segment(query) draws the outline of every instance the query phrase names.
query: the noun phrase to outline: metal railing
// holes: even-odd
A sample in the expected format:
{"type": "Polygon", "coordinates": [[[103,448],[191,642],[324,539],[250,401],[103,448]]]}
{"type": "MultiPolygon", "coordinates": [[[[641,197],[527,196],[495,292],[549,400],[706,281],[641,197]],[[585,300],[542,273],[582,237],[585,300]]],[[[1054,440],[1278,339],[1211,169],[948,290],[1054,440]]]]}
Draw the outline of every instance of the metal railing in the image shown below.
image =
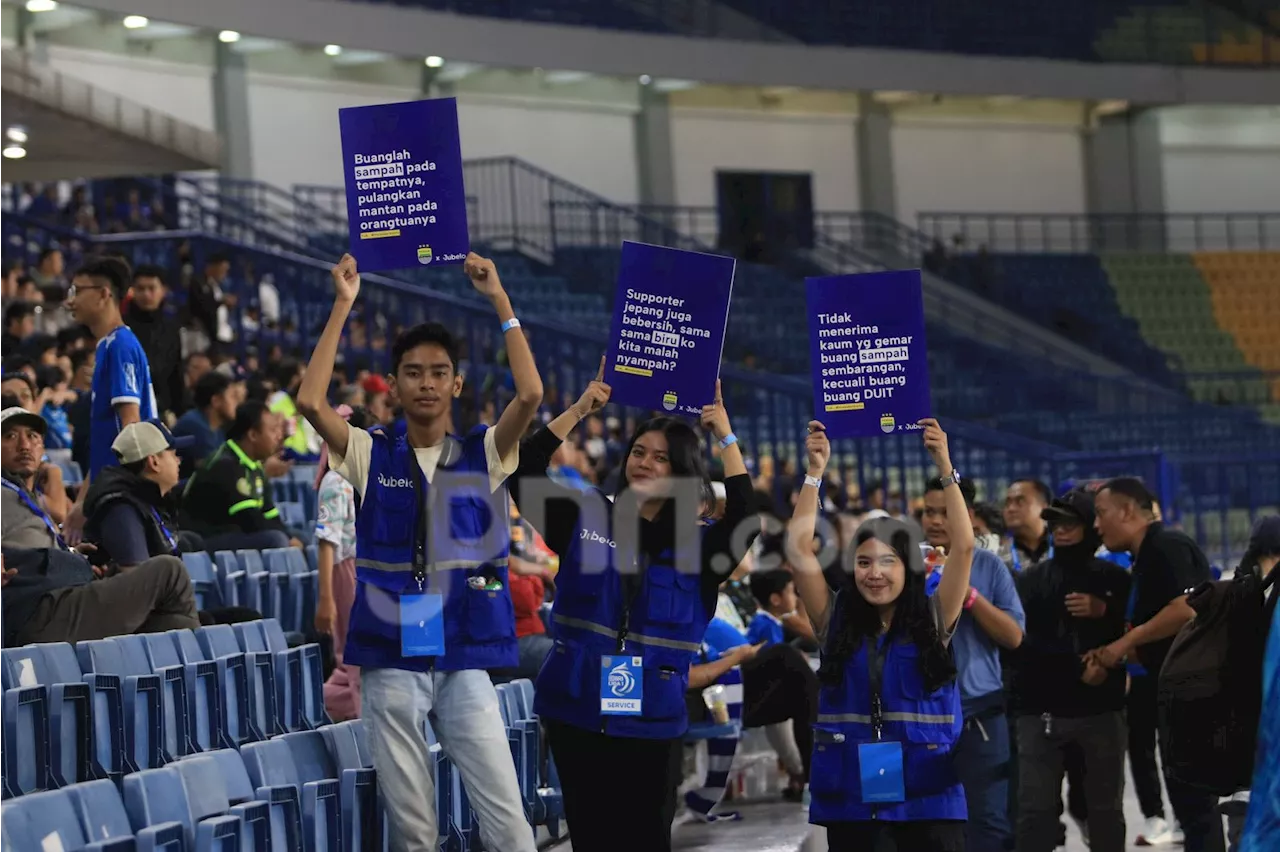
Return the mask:
{"type": "Polygon", "coordinates": [[[42,63],[34,61],[26,51],[7,49],[0,52],[0,65],[5,93],[31,100],[73,117],[90,121],[121,133],[179,153],[205,166],[215,166],[220,160],[221,143],[215,133],[101,89],[89,82],[63,74],[42,63]]]}
{"type": "Polygon", "coordinates": [[[992,252],[1035,253],[1165,252],[1280,250],[1280,212],[1129,214],[1076,214],[921,212],[918,216],[920,233],[952,249],[955,236],[963,238],[965,251],[985,245],[992,252]]]}

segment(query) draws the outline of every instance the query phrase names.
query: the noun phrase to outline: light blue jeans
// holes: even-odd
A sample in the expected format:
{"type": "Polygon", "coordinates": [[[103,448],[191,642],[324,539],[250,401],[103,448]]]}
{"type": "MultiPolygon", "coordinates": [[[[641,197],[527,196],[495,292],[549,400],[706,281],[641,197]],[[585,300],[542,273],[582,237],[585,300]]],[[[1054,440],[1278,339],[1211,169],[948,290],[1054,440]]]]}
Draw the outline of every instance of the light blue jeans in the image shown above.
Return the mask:
{"type": "Polygon", "coordinates": [[[484,670],[418,673],[394,669],[363,669],[362,674],[362,711],[380,791],[385,799],[392,852],[437,852],[439,831],[431,757],[423,726],[428,719],[443,749],[459,772],[477,816],[484,847],[493,852],[535,852],[534,833],[524,813],[519,785],[494,686],[484,670]]]}

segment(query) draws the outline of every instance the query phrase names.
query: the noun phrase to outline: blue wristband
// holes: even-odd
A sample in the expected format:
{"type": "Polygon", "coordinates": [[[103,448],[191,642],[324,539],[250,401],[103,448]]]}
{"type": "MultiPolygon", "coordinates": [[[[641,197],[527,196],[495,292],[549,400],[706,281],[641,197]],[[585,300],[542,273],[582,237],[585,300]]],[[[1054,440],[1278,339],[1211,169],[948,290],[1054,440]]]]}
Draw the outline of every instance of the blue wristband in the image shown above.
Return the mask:
{"type": "Polygon", "coordinates": [[[737,436],[731,433],[718,442],[721,449],[726,449],[730,446],[738,442],[737,436]]]}
{"type": "Polygon", "coordinates": [[[504,334],[511,329],[521,327],[521,324],[518,318],[514,317],[502,323],[501,329],[504,334]]]}

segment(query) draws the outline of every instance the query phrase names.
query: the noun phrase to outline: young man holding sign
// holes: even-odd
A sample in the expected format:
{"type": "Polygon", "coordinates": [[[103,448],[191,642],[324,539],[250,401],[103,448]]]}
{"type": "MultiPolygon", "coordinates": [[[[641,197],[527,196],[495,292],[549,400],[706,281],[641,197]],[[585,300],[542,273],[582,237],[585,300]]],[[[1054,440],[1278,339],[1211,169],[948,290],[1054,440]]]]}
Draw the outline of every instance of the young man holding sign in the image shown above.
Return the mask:
{"type": "Polygon", "coordinates": [[[340,337],[361,285],[354,258],[347,254],[332,270],[336,296],[332,313],[318,343],[298,395],[298,405],[329,447],[331,468],[350,481],[361,497],[357,525],[357,585],[343,661],[362,668],[362,709],[396,852],[435,851],[438,836],[431,760],[423,730],[428,718],[444,749],[459,770],[477,815],[484,847],[495,852],[533,852],[533,844],[495,691],[485,670],[517,666],[518,649],[507,579],[508,548],[506,478],[517,467],[518,443],[541,403],[543,388],[532,354],[492,262],[470,253],[463,268],[477,290],[493,303],[503,329],[517,394],[492,429],[481,426],[462,438],[447,434],[452,402],[461,392],[464,378],[457,373],[457,342],[441,324],[429,323],[404,331],[392,347],[392,389],[405,420],[367,431],[352,427],[330,407],[326,397],[340,337]]]}

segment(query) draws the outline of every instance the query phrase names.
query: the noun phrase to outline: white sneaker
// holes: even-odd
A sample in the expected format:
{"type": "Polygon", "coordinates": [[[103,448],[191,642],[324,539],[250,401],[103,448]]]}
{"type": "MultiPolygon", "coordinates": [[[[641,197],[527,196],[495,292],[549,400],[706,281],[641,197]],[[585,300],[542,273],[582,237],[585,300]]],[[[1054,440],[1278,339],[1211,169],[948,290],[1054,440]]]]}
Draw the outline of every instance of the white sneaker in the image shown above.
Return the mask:
{"type": "Polygon", "coordinates": [[[1173,845],[1184,845],[1184,834],[1179,824],[1175,823],[1175,824],[1172,830],[1171,843],[1173,845]]]}
{"type": "Polygon", "coordinates": [[[1174,833],[1164,818],[1158,817],[1152,817],[1145,820],[1136,837],[1135,843],[1139,846],[1156,846],[1171,845],[1174,841],[1174,833]]]}

